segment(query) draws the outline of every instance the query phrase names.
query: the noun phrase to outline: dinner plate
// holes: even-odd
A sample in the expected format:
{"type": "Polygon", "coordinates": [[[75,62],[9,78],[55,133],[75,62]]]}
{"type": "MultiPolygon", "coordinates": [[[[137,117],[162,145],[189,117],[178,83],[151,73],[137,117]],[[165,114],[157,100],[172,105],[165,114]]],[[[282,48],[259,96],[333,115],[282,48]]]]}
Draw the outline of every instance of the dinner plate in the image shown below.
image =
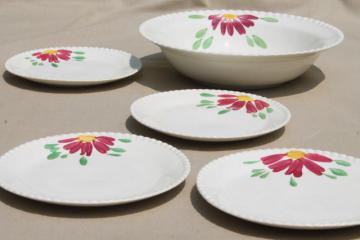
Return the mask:
{"type": "Polygon", "coordinates": [[[131,107],[132,116],[139,122],[148,127],[166,134],[186,139],[205,141],[231,141],[245,139],[260,136],[274,131],[286,125],[290,118],[290,113],[287,108],[275,101],[257,95],[235,91],[198,89],[196,90],[181,90],[158,93],[144,97],[134,102],[131,107]]]}
{"type": "Polygon", "coordinates": [[[119,50],[93,47],[51,47],[49,48],[33,50],[21,53],[14,56],[7,60],[5,64],[6,70],[18,76],[37,82],[54,85],[77,86],[96,85],[114,81],[125,78],[138,72],[141,68],[141,63],[139,59],[128,53],[119,50]]]}
{"type": "Polygon", "coordinates": [[[321,229],[346,227],[360,224],[360,160],[353,157],[337,153],[310,149],[282,148],[250,151],[242,152],[226,156],[213,161],[207,165],[199,172],[197,180],[197,187],[201,195],[213,206],[229,214],[243,219],[262,224],[279,227],[299,229],[321,229]]]}
{"type": "Polygon", "coordinates": [[[5,189],[20,196],[36,200],[55,204],[79,206],[96,206],[121,204],[140,200],[160,194],[173,188],[185,180],[190,170],[190,163],[184,154],[168,144],[149,138],[127,134],[104,132],[87,132],[61,135],[43,138],[29,142],[19,146],[8,152],[0,158],[0,186],[5,189]]]}

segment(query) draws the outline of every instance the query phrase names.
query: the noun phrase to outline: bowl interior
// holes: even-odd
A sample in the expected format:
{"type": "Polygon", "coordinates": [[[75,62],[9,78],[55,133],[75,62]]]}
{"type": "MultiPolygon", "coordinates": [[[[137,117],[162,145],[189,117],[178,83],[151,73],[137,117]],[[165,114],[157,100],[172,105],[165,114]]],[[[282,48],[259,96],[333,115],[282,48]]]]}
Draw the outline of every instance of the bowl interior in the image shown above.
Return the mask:
{"type": "Polygon", "coordinates": [[[253,11],[219,10],[204,10],[202,11],[193,11],[177,13],[165,15],[148,20],[140,27],[140,31],[145,37],[159,45],[186,50],[227,54],[254,55],[252,54],[271,55],[312,52],[331,47],[341,42],[343,36],[341,31],[330,25],[316,20],[283,14],[253,11]]]}

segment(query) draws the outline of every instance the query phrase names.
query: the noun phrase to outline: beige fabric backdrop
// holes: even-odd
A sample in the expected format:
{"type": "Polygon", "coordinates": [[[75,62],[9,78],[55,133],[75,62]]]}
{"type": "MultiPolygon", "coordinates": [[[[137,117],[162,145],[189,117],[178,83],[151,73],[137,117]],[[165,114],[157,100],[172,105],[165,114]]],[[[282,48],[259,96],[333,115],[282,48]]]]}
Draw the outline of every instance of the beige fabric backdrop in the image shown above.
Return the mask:
{"type": "MultiPolygon", "coordinates": [[[[122,206],[86,209],[54,206],[27,200],[0,189],[0,239],[124,239],[245,239],[268,238],[287,239],[291,238],[328,239],[349,239],[360,238],[360,228],[311,232],[284,230],[253,224],[227,215],[213,208],[202,199],[194,186],[198,170],[212,159],[241,150],[274,147],[308,147],[334,151],[360,156],[360,111],[359,107],[360,31],[360,0],[306,0],[302,1],[230,0],[226,1],[214,0],[173,1],[169,0],[139,1],[124,0],[90,1],[83,0],[61,1],[39,0],[7,1],[1,0],[0,5],[0,62],[21,51],[49,46],[74,45],[109,47],[131,52],[141,58],[144,67],[140,74],[123,81],[96,87],[70,89],[46,86],[25,81],[5,72],[0,82],[0,155],[21,143],[32,139],[62,133],[95,130],[129,132],[153,137],[167,142],[182,150],[191,160],[193,170],[185,184],[167,193],[149,200],[122,206]],[[199,143],[175,139],[149,130],[135,122],[129,115],[129,106],[135,99],[159,91],[202,87],[177,73],[161,55],[158,48],[145,40],[138,32],[140,22],[157,15],[191,8],[235,8],[264,10],[288,13],[317,18],[335,25],[344,31],[345,41],[339,46],[323,54],[313,67],[296,81],[271,89],[254,92],[282,102],[292,111],[292,120],[285,129],[257,139],[231,143],[199,143]]],[[[1,63],[0,71],[5,71],[1,63]]]]}

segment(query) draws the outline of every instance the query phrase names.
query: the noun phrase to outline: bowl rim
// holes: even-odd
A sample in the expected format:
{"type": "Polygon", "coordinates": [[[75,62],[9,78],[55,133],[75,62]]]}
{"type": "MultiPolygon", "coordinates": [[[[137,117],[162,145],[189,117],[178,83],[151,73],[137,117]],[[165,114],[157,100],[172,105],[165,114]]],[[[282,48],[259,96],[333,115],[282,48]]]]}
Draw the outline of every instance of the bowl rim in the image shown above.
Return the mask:
{"type": "Polygon", "coordinates": [[[184,52],[208,55],[231,56],[258,57],[290,56],[295,55],[302,55],[316,53],[332,48],[341,43],[344,39],[344,35],[342,31],[336,27],[332,25],[322,21],[316,19],[283,13],[272,12],[268,11],[247,10],[235,9],[200,9],[198,10],[191,10],[179,11],[161,15],[151,18],[141,23],[139,27],[139,31],[144,38],[158,46],[168,48],[174,50],[184,51],[184,52]],[[161,41],[156,41],[146,33],[145,28],[151,21],[167,17],[174,15],[185,14],[197,13],[216,12],[216,11],[221,12],[240,12],[258,14],[267,14],[277,16],[292,18],[297,20],[311,22],[312,24],[316,24],[322,27],[329,29],[338,35],[338,39],[335,41],[322,47],[298,51],[288,51],[281,53],[238,53],[224,53],[220,51],[209,51],[200,49],[196,51],[185,47],[176,47],[161,41]]]}

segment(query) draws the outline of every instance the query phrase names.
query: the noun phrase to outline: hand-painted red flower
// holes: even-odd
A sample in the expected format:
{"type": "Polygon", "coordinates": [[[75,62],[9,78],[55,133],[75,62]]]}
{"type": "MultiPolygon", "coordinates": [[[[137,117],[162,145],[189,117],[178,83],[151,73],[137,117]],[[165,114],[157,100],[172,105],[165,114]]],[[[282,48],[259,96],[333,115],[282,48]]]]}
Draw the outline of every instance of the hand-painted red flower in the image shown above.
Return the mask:
{"type": "Polygon", "coordinates": [[[34,56],[39,59],[43,61],[47,61],[51,62],[58,63],[60,59],[66,61],[68,61],[72,52],[72,51],[63,49],[57,50],[49,49],[51,50],[46,50],[42,52],[37,52],[32,54],[32,56],[34,56]]]}
{"type": "Polygon", "coordinates": [[[306,153],[302,151],[293,150],[286,153],[276,154],[271,155],[261,158],[262,162],[270,168],[274,172],[278,172],[282,171],[286,169],[285,175],[289,175],[293,174],[294,177],[301,177],[302,173],[303,165],[310,171],[315,174],[321,176],[324,172],[326,170],[315,162],[332,162],[333,160],[325,156],[315,153],[306,153]]]}
{"type": "Polygon", "coordinates": [[[107,153],[107,152],[110,148],[108,147],[114,145],[115,138],[104,136],[103,136],[82,135],[74,138],[64,139],[57,142],[62,143],[68,143],[62,147],[66,150],[71,154],[75,153],[81,150],[80,155],[84,155],[89,156],[92,154],[93,148],[94,148],[99,152],[103,154],[107,153]]]}
{"type": "Polygon", "coordinates": [[[224,14],[218,14],[216,15],[211,15],[207,18],[212,21],[211,22],[213,30],[215,30],[219,24],[220,22],[220,26],[222,35],[225,35],[226,31],[230,36],[232,36],[234,32],[234,28],[235,28],[237,32],[241,35],[246,33],[245,27],[249,28],[250,27],[254,26],[254,24],[253,20],[257,20],[259,18],[253,15],[246,15],[224,14]]]}
{"type": "Polygon", "coordinates": [[[264,101],[255,99],[249,96],[243,95],[238,96],[229,94],[220,94],[222,95],[218,95],[218,97],[223,98],[218,100],[218,104],[216,105],[220,106],[231,105],[227,108],[229,108],[233,110],[238,110],[245,106],[246,106],[247,112],[250,113],[255,113],[265,108],[269,107],[269,104],[264,101]]]}

